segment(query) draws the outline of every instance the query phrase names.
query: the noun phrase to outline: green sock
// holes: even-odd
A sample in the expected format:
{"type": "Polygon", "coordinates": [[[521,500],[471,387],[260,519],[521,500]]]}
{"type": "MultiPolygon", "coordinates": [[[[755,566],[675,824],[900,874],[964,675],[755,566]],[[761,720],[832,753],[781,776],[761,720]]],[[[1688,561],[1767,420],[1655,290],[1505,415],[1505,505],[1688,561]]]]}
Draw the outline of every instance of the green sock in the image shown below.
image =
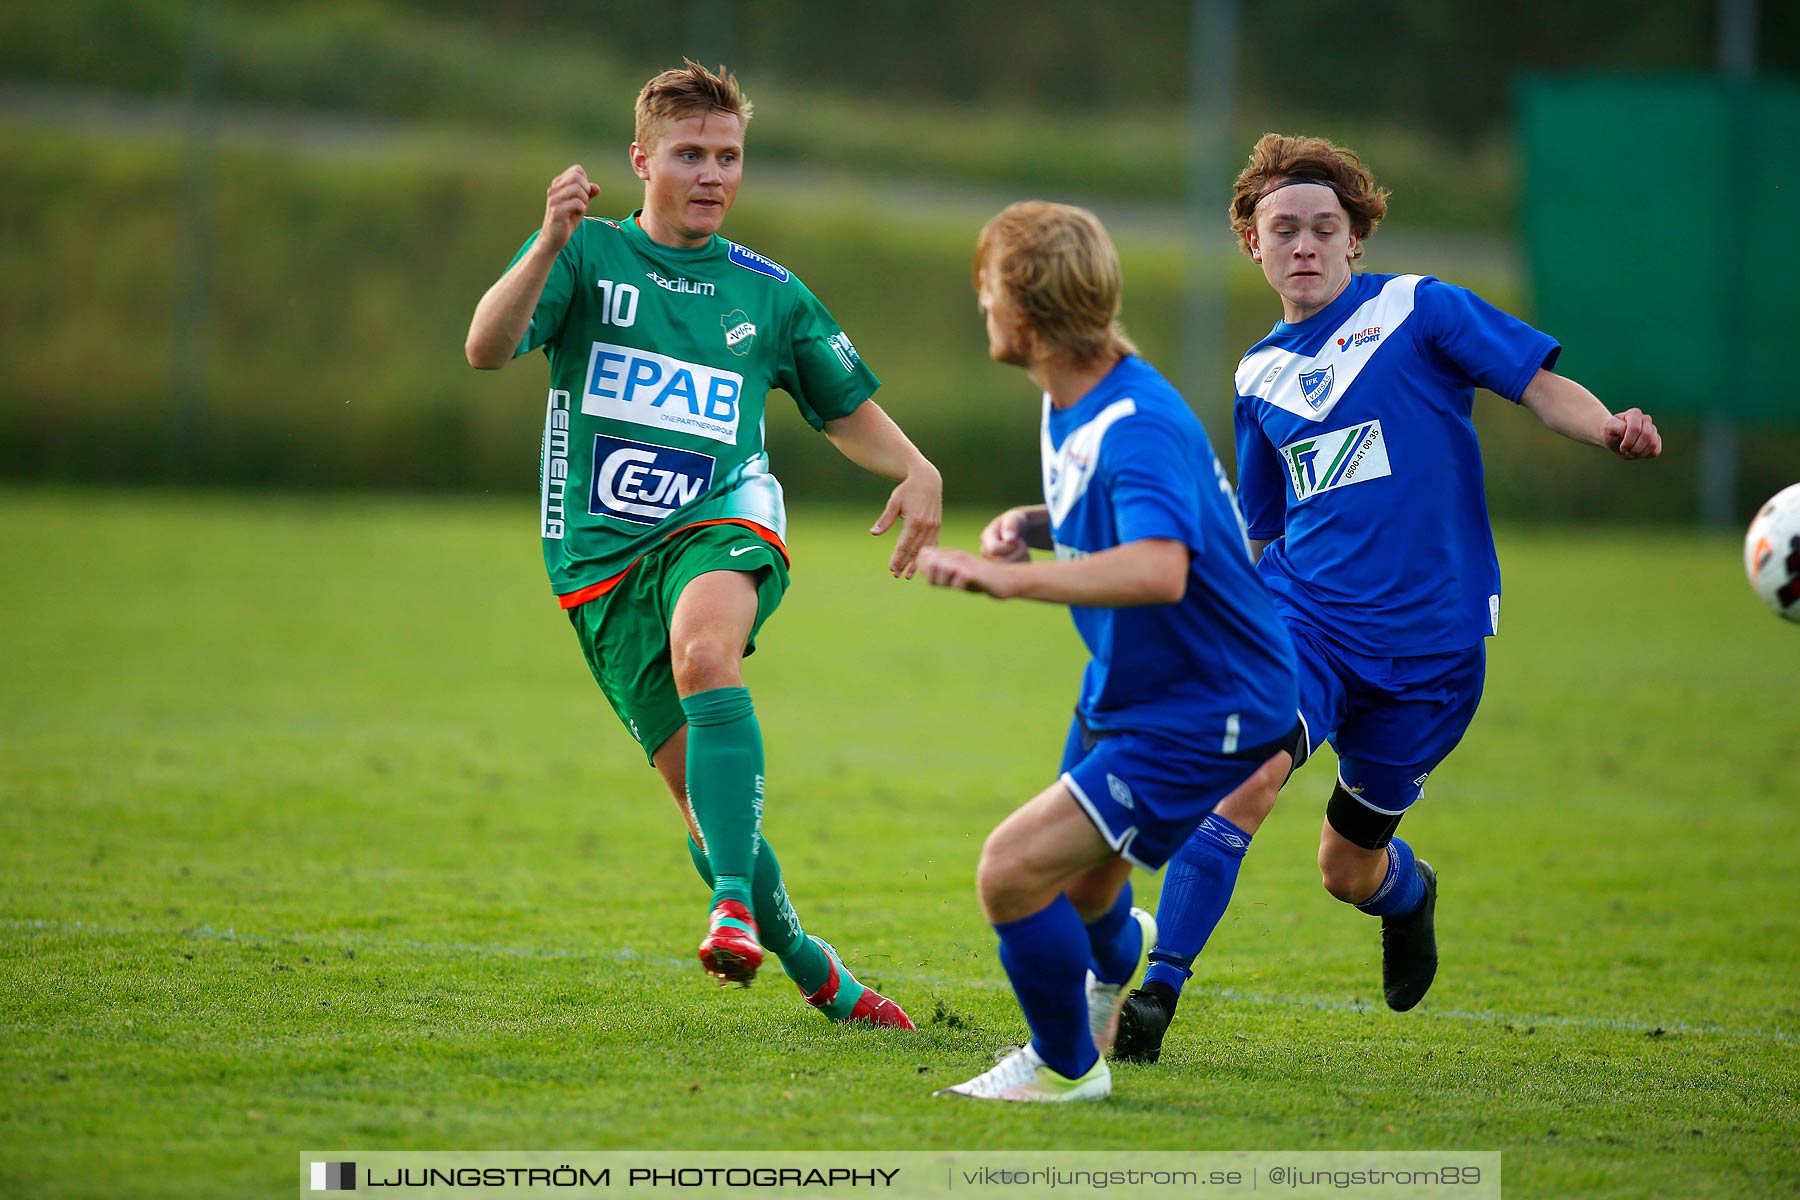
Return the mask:
{"type": "Polygon", "coordinates": [[[685,697],[680,701],[689,724],[686,758],[687,786],[691,807],[705,840],[713,879],[713,905],[731,899],[753,909],[750,882],[755,863],[763,797],[763,746],[749,691],[739,687],[714,689],[685,697]]]}
{"type": "MultiPolygon", "coordinates": [[[[783,883],[779,862],[766,839],[761,842],[751,882],[752,911],[760,930],[760,939],[765,948],[777,955],[785,972],[808,995],[815,993],[829,978],[829,960],[819,944],[807,936],[800,920],[790,902],[783,883]]],[[[714,887],[715,880],[704,851],[689,838],[687,843],[695,869],[709,888],[714,887]]]]}

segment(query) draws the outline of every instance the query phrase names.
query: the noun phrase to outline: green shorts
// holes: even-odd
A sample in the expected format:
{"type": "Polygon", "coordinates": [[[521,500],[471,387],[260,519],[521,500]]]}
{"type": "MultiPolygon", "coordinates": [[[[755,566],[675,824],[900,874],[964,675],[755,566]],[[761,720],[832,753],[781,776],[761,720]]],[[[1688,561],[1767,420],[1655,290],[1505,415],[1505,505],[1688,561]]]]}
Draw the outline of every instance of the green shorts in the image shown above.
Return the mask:
{"type": "Polygon", "coordinates": [[[678,534],[636,563],[611,591],[567,611],[591,671],[617,715],[643,748],[647,759],[686,722],[672,672],[669,632],[677,601],[688,583],[702,574],[722,570],[751,572],[755,578],[759,607],[744,654],[753,653],[755,635],[779,605],[790,579],[782,552],[753,531],[736,524],[704,525],[678,534]]]}

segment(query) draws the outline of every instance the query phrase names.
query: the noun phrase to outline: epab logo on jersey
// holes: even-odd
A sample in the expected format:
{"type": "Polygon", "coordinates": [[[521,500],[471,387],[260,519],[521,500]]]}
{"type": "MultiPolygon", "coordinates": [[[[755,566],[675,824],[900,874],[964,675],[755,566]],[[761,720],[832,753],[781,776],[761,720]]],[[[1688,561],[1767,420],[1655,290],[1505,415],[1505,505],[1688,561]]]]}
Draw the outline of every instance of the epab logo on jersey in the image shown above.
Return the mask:
{"type": "Polygon", "coordinates": [[[767,258],[736,243],[731,243],[727,258],[735,265],[776,280],[781,283],[787,283],[791,276],[787,269],[767,258]]]}
{"type": "Polygon", "coordinates": [[[627,346],[593,342],[580,411],[585,413],[736,444],[744,376],[699,363],[686,361],[627,346]]]}
{"type": "Polygon", "coordinates": [[[596,434],[590,490],[590,514],[611,517],[641,525],[655,525],[704,494],[712,482],[716,460],[710,455],[596,434]]]}

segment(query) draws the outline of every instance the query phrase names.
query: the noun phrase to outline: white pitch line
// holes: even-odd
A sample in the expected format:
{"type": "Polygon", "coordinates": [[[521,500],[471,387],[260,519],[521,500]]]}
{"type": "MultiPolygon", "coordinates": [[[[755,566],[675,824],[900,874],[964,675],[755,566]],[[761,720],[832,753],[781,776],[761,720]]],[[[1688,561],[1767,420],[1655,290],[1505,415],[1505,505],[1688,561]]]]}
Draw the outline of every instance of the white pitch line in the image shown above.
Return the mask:
{"type": "MultiPolygon", "coordinates": [[[[60,922],[37,919],[0,919],[0,927],[43,932],[198,939],[258,945],[296,945],[306,942],[335,946],[409,950],[423,953],[554,960],[605,959],[688,971],[694,966],[690,959],[647,954],[626,947],[605,951],[487,943],[435,942],[329,931],[299,934],[269,935],[201,925],[179,929],[104,925],[82,921],[60,922]]],[[[1800,1040],[1793,1031],[1671,1021],[1656,1023],[1611,1018],[1508,1014],[1495,1010],[1419,1009],[1419,1018],[1509,1025],[1529,1029],[1540,1027],[1709,1036],[1790,1043],[1800,1040]]],[[[1246,991],[1231,987],[1190,985],[1190,990],[1225,1003],[1358,1014],[1381,1011],[1369,1002],[1246,991]]],[[[882,977],[946,987],[1003,990],[1009,987],[1002,978],[952,979],[940,975],[879,968],[882,977]]]]}

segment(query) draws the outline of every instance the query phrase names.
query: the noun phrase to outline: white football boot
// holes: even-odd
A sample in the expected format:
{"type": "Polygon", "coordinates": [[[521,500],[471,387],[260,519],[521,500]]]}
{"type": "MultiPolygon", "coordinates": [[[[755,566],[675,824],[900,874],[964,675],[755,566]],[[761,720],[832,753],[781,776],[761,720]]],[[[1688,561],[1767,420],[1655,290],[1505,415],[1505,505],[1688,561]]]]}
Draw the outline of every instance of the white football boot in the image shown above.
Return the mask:
{"type": "Polygon", "coordinates": [[[1049,1067],[1029,1044],[1015,1051],[989,1070],[961,1084],[933,1092],[939,1096],[954,1096],[985,1100],[1036,1102],[1061,1102],[1105,1099],[1111,1092],[1110,1070],[1104,1058],[1098,1058],[1093,1066],[1079,1078],[1069,1079],[1049,1067]]]}
{"type": "MultiPolygon", "coordinates": [[[[1116,1041],[1120,1011],[1124,1004],[1130,979],[1118,984],[1101,984],[1091,970],[1086,975],[1086,987],[1089,1028],[1096,1048],[1103,1058],[1109,1053],[1116,1041]]],[[[1148,911],[1134,906],[1129,913],[1137,923],[1142,935],[1141,961],[1155,944],[1157,935],[1156,921],[1148,911]]],[[[1138,974],[1135,967],[1131,976],[1138,974]]]]}

